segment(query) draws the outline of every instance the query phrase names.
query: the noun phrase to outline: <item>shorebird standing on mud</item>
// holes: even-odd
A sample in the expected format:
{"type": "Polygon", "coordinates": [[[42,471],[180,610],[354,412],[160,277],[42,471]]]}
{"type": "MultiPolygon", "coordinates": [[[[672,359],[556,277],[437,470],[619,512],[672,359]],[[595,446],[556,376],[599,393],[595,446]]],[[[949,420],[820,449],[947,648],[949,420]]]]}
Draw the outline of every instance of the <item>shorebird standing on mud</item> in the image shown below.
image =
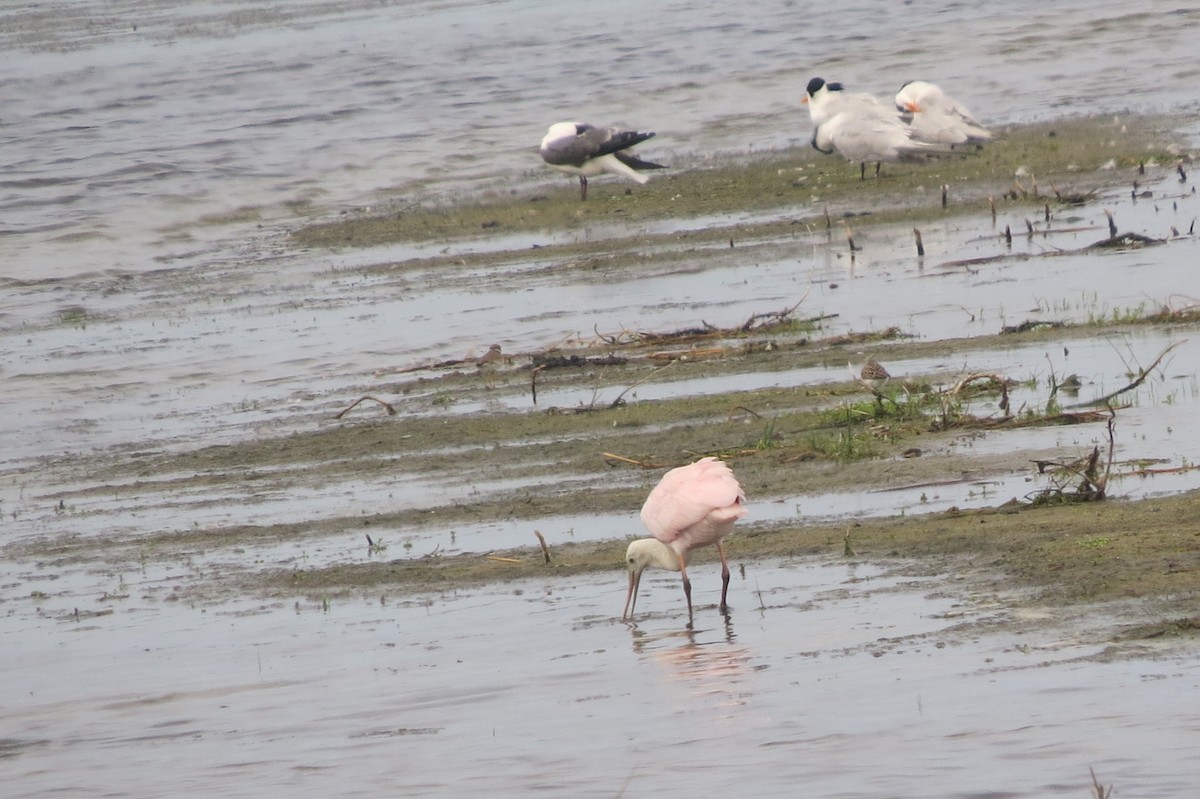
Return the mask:
{"type": "Polygon", "coordinates": [[[656,133],[625,130],[612,127],[603,128],[577,122],[560,122],[550,126],[540,145],[540,153],[546,163],[559,171],[578,176],[582,201],[587,199],[588,178],[608,173],[626,177],[640,184],[646,183],[649,178],[643,171],[667,168],[665,166],[640,159],[627,150],[633,146],[653,137],[656,133]]]}

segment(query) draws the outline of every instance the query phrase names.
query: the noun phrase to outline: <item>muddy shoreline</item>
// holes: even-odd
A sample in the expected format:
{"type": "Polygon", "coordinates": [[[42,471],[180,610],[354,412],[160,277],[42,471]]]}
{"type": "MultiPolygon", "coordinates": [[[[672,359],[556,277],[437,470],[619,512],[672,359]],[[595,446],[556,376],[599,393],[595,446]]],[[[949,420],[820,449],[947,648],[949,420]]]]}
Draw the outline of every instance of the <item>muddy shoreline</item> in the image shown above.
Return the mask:
{"type": "MultiPolygon", "coordinates": [[[[712,453],[729,460],[754,503],[774,504],[797,490],[822,491],[850,485],[869,492],[1033,468],[1034,461],[1078,456],[1080,452],[1018,450],[983,456],[940,446],[964,430],[1103,423],[1059,405],[1049,384],[1028,386],[1036,402],[998,410],[1008,389],[993,384],[969,395],[947,394],[953,373],[907,374],[877,401],[852,379],[642,400],[637,388],[819,367],[842,370],[862,347],[885,361],[953,354],[969,340],[924,340],[892,328],[826,336],[821,317],[807,317],[802,302],[791,308],[762,308],[763,318],[725,329],[596,331],[534,351],[511,353],[485,372],[470,359],[440,364],[382,366],[372,384],[311,393],[282,432],[259,431],[231,443],[180,448],[145,440],[124,449],[51,464],[61,486],[42,495],[66,514],[93,498],[127,496],[132,507],[154,498],[235,495],[247,487],[264,496],[296,495],[336,481],[458,483],[463,496],[386,509],[364,506],[269,524],[168,524],[157,529],[29,539],[7,546],[9,554],[48,568],[81,564],[118,571],[155,558],[165,562],[218,561],[221,568],[175,589],[173,598],[212,603],[244,595],[324,601],[347,595],[405,596],[497,581],[613,570],[615,581],[626,539],[637,534],[636,509],[663,469],[712,453]],[[399,550],[394,531],[430,535],[490,519],[528,526],[529,547],[457,554],[399,550]],[[545,564],[532,532],[567,506],[576,514],[626,515],[609,540],[576,542],[549,535],[552,563],[545,564]],[[360,561],[323,565],[240,557],[258,546],[362,540],[360,561]],[[570,408],[537,404],[536,391],[592,390],[592,400],[570,408]],[[467,492],[467,486],[500,481],[517,488],[467,492]],[[377,400],[347,410],[362,395],[377,400]]],[[[655,234],[630,228],[578,244],[539,247],[533,253],[550,270],[674,269],[689,258],[746,258],[823,224],[827,214],[878,242],[906,235],[911,226],[950,214],[977,214],[990,204],[1055,214],[1058,226],[1073,225],[1072,210],[1129,181],[1140,167],[1168,174],[1180,149],[1166,119],[1071,120],[1006,130],[1002,141],[977,156],[922,170],[899,167],[880,185],[860,182],[850,164],[805,153],[774,153],[655,180],[635,193],[609,182],[582,205],[569,186],[447,207],[409,207],[380,216],[361,213],[302,227],[290,237],[294,246],[340,248],[429,239],[472,240],[480,230],[508,234],[667,212],[679,223],[731,207],[772,216],[758,221],[718,222],[655,234]],[[943,210],[928,187],[951,185],[953,201],[943,210]],[[791,211],[800,197],[810,216],[791,211]]],[[[1115,499],[1033,508],[1029,496],[1003,496],[985,509],[849,521],[749,521],[728,545],[737,562],[783,557],[838,557],[848,544],[858,558],[902,559],[931,574],[983,570],[1025,587],[1027,603],[1073,604],[1142,598],[1154,601],[1159,621],[1145,633],[1190,632],[1200,580],[1200,492],[1134,502],[1115,499]]],[[[1165,305],[1115,317],[1062,325],[1046,312],[1025,329],[969,338],[972,351],[1083,338],[1141,327],[1192,336],[1200,322],[1195,307],[1165,305]]],[[[529,249],[482,249],[477,252],[357,266],[360,274],[401,277],[412,270],[443,270],[449,281],[461,270],[520,262],[529,249]]]]}

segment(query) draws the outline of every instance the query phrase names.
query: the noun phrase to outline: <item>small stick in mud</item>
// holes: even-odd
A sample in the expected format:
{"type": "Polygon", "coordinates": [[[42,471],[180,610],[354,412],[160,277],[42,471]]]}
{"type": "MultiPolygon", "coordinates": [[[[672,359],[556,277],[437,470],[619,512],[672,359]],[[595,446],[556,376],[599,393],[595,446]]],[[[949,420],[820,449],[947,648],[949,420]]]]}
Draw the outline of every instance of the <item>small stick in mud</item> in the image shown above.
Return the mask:
{"type": "Polygon", "coordinates": [[[827,233],[827,238],[831,236],[832,221],[827,204],[824,208],[824,216],[825,226],[827,233]]]}
{"type": "Polygon", "coordinates": [[[377,403],[383,406],[389,416],[395,416],[396,412],[393,406],[389,403],[372,396],[363,396],[335,415],[334,419],[339,419],[361,403],[369,400],[377,403]]]}
{"type": "Polygon", "coordinates": [[[1044,221],[1048,224],[1051,220],[1051,212],[1050,207],[1048,201],[1044,205],[1044,221]]]}
{"type": "Polygon", "coordinates": [[[1187,174],[1184,169],[1182,161],[1177,164],[1177,172],[1179,176],[1179,183],[1187,183],[1187,174]]]}
{"type": "Polygon", "coordinates": [[[1096,776],[1093,767],[1088,767],[1092,778],[1092,788],[1096,799],[1111,799],[1113,789],[1112,785],[1106,788],[1099,782],[1096,776]]]}
{"type": "Polygon", "coordinates": [[[1011,230],[1010,226],[1006,224],[1004,232],[1004,238],[1007,246],[1011,248],[1012,242],[1012,237],[1011,230]]]}
{"type": "Polygon", "coordinates": [[[759,413],[743,405],[738,405],[733,408],[727,416],[727,419],[733,419],[734,415],[733,412],[739,410],[751,415],[752,416],[757,419],[761,419],[763,417],[759,413]]]}
{"type": "Polygon", "coordinates": [[[1027,235],[1030,239],[1034,234],[1034,228],[1032,222],[1027,218],[1024,220],[1027,228],[1027,235]]]}
{"type": "Polygon", "coordinates": [[[1145,162],[1140,160],[1138,167],[1138,175],[1145,175],[1145,162]]]}
{"type": "Polygon", "coordinates": [[[538,375],[542,370],[546,368],[544,364],[534,368],[531,373],[531,390],[532,404],[537,405],[537,392],[536,383],[538,375]]]}
{"type": "Polygon", "coordinates": [[[989,206],[993,225],[995,225],[997,218],[997,213],[994,198],[995,197],[989,196],[988,201],[989,206]]]}
{"type": "Polygon", "coordinates": [[[630,391],[654,377],[663,371],[679,363],[678,359],[671,361],[655,370],[627,387],[609,404],[609,410],[614,409],[622,405],[624,396],[630,391]]]}
{"type": "Polygon", "coordinates": [[[379,554],[386,550],[386,544],[381,540],[377,542],[368,534],[364,533],[365,536],[368,543],[368,554],[379,554]]]}
{"type": "Polygon", "coordinates": [[[604,452],[600,454],[606,460],[612,460],[628,464],[642,468],[651,469],[661,469],[665,464],[656,463],[638,460],[608,452],[604,452]]]}
{"type": "Polygon", "coordinates": [[[546,542],[542,534],[538,530],[534,530],[534,534],[537,538],[540,544],[544,558],[545,564],[549,565],[551,562],[551,556],[546,542]]]}
{"type": "Polygon", "coordinates": [[[913,232],[915,239],[917,255],[922,258],[925,254],[921,233],[918,228],[913,228],[913,232]]]}
{"type": "Polygon", "coordinates": [[[948,184],[942,184],[941,189],[941,204],[942,208],[946,208],[948,203],[948,184]]]}
{"type": "Polygon", "coordinates": [[[1115,238],[1118,234],[1118,230],[1114,219],[1114,215],[1112,211],[1108,209],[1103,209],[1107,219],[1109,233],[1111,238],[1115,238]]]}
{"type": "Polygon", "coordinates": [[[852,231],[848,223],[845,223],[845,227],[846,235],[850,251],[852,255],[856,252],[862,250],[855,243],[852,231]]]}

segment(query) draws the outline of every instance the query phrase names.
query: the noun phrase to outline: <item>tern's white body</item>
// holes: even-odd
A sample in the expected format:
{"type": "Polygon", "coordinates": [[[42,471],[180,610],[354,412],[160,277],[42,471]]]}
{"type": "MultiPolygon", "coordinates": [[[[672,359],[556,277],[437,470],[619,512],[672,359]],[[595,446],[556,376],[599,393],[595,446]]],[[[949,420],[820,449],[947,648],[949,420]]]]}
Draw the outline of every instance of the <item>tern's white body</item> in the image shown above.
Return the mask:
{"type": "Polygon", "coordinates": [[[948,95],[936,84],[926,81],[912,81],[903,85],[895,98],[896,108],[909,120],[917,138],[927,141],[950,145],[983,143],[992,139],[992,133],[981,125],[966,107],[948,95]]]}
{"type": "Polygon", "coordinates": [[[866,162],[875,162],[877,176],[880,162],[920,160],[927,156],[949,153],[949,149],[943,145],[918,139],[913,128],[902,119],[897,111],[869,94],[844,92],[840,84],[830,84],[818,77],[809,82],[803,102],[808,108],[814,127],[812,143],[815,148],[827,154],[838,153],[848,160],[860,163],[860,176],[865,177],[866,162]]]}

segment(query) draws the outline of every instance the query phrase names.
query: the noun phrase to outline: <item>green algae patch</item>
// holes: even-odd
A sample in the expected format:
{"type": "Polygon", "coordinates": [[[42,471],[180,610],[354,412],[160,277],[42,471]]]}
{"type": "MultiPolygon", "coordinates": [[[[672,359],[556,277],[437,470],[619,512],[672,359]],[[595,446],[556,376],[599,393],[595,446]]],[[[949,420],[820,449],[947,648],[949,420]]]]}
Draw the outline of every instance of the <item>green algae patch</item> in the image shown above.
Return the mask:
{"type": "Polygon", "coordinates": [[[960,211],[977,211],[989,198],[1000,208],[1078,201],[1094,189],[1117,182],[1118,176],[1143,163],[1174,163],[1173,151],[1180,143],[1169,117],[1079,118],[1011,127],[1001,131],[999,140],[982,149],[920,165],[885,165],[884,179],[859,180],[857,165],[836,157],[823,156],[808,147],[726,157],[680,167],[635,188],[615,180],[595,181],[586,203],[579,200],[576,185],[566,179],[516,190],[509,196],[478,201],[464,200],[430,204],[399,199],[383,212],[347,213],[335,221],[313,222],[292,233],[297,246],[317,248],[369,247],[402,242],[446,242],[520,233],[567,231],[595,226],[602,237],[629,235],[647,243],[673,236],[638,229],[642,224],[659,220],[704,220],[693,236],[719,238],[771,235],[796,224],[823,225],[827,209],[837,216],[869,214],[879,221],[914,221],[960,211]],[[947,205],[942,207],[942,186],[947,187],[947,205]]]}

